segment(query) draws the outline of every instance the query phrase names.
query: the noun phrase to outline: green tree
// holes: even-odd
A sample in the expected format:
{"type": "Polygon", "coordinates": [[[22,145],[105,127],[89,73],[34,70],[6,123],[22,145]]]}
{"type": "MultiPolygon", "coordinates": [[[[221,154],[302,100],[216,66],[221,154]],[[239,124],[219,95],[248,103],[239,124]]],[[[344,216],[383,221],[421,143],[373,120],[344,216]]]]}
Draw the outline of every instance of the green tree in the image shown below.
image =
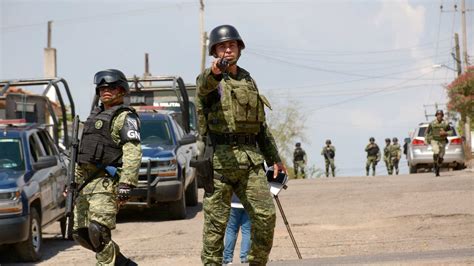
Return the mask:
{"type": "MultiPolygon", "coordinates": [[[[308,142],[308,139],[306,135],[306,115],[302,113],[299,109],[300,104],[293,100],[291,100],[280,106],[274,104],[273,111],[270,111],[267,116],[268,120],[268,125],[273,136],[277,144],[281,158],[287,167],[290,178],[294,178],[293,163],[292,165],[294,145],[297,141],[308,142]]],[[[307,164],[307,176],[308,178],[321,176],[322,171],[315,166],[307,164]]]]}
{"type": "MultiPolygon", "coordinates": [[[[472,66],[467,68],[467,70],[448,85],[446,87],[447,92],[449,100],[448,103],[448,110],[458,112],[461,116],[461,126],[465,123],[468,116],[472,120],[474,116],[474,67],[472,66]]],[[[471,130],[474,129],[474,123],[471,123],[471,130]]]]}

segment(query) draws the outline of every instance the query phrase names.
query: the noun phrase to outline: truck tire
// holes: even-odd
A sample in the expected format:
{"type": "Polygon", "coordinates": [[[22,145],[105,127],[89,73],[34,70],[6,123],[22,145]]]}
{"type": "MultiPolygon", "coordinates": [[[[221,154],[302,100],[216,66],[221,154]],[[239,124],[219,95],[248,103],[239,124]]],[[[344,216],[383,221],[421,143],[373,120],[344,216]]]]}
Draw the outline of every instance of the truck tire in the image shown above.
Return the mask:
{"type": "Polygon", "coordinates": [[[174,220],[178,220],[185,219],[186,217],[186,198],[184,188],[181,193],[182,193],[182,195],[181,199],[170,203],[169,206],[169,214],[170,218],[174,220]]]}
{"type": "Polygon", "coordinates": [[[16,249],[19,256],[22,261],[38,261],[41,257],[42,234],[41,225],[41,219],[36,209],[32,207],[31,209],[29,231],[28,238],[26,241],[16,244],[16,249]]]}
{"type": "Polygon", "coordinates": [[[189,206],[197,206],[198,204],[198,191],[197,180],[197,176],[195,176],[192,182],[189,184],[187,189],[186,190],[186,205],[189,206]]]}
{"type": "Polygon", "coordinates": [[[409,165],[409,173],[412,174],[413,174],[417,173],[417,169],[418,170],[416,165],[414,166],[409,165]]]}

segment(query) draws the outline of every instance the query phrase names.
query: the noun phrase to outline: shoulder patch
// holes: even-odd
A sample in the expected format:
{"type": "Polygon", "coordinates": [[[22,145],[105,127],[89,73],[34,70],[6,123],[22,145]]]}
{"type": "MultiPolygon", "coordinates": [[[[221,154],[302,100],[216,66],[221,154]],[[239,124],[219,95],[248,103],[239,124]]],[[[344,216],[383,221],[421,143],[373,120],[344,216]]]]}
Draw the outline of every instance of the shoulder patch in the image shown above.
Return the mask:
{"type": "Polygon", "coordinates": [[[121,145],[122,144],[128,142],[140,142],[141,138],[140,137],[140,121],[138,117],[135,113],[128,113],[125,118],[123,126],[120,132],[121,145]]]}

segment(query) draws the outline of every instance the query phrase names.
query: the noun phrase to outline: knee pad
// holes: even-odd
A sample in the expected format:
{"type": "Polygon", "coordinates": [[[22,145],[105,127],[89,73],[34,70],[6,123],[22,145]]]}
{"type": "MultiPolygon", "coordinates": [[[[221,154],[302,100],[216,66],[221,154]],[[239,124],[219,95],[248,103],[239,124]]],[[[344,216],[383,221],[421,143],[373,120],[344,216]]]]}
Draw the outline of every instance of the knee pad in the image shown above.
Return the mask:
{"type": "Polygon", "coordinates": [[[107,227],[95,221],[91,221],[88,230],[90,241],[96,252],[101,252],[104,248],[111,240],[111,230],[107,227]]]}
{"type": "Polygon", "coordinates": [[[73,231],[72,234],[73,239],[79,244],[83,247],[90,250],[95,251],[90,239],[89,236],[88,228],[80,228],[78,229],[73,231]]]}

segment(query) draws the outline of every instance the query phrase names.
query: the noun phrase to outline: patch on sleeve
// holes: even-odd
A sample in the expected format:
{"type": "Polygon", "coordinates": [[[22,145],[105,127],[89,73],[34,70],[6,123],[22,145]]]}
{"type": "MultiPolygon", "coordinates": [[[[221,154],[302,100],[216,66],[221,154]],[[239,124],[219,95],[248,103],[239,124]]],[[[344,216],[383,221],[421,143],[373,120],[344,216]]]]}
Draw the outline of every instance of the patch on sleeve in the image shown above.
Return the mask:
{"type": "Polygon", "coordinates": [[[128,142],[140,142],[141,138],[140,137],[140,122],[138,116],[135,114],[131,113],[127,115],[125,119],[124,124],[120,132],[120,136],[121,142],[122,144],[128,142]]]}

